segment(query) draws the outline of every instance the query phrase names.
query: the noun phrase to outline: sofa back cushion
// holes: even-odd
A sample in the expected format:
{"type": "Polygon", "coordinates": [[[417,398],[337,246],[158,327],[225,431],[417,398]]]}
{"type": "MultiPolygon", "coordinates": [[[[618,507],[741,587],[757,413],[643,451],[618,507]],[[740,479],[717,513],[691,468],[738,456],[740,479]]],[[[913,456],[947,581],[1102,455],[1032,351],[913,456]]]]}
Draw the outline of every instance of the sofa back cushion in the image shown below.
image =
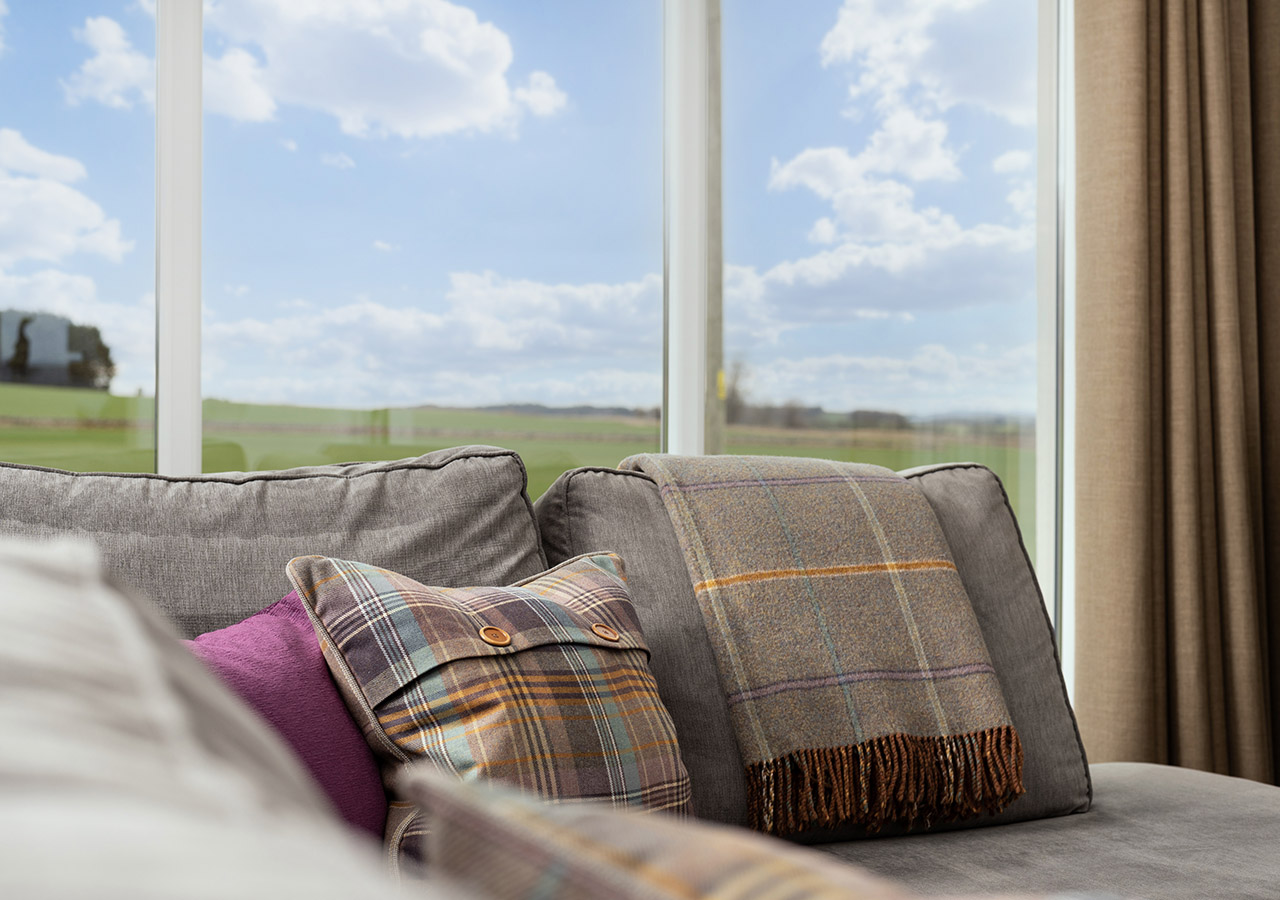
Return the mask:
{"type": "MultiPolygon", "coordinates": [[[[566,473],[535,504],[545,551],[552,562],[594,550],[614,550],[626,563],[632,597],[652,651],[651,663],[663,700],[672,716],[692,788],[696,816],[743,826],[747,821],[743,769],[712,652],[682,554],[655,484],[641,473],[587,467],[566,473]]],[[[1084,811],[1092,799],[1087,765],[1066,694],[1047,613],[1015,520],[998,478],[986,467],[964,463],[914,469],[903,473],[919,485],[939,520],[976,615],[1025,754],[1023,777],[1026,793],[1000,813],[980,820],[985,825],[1084,811]]],[[[850,838],[850,833],[810,833],[803,840],[850,838]]]]}
{"type": "Polygon", "coordinates": [[[747,804],[743,769],[726,700],[720,691],[718,671],[682,553],[655,483],[638,472],[598,468],[582,468],[563,474],[535,504],[547,558],[571,558],[570,547],[588,546],[611,550],[623,558],[628,578],[628,588],[651,650],[650,664],[663,702],[671,714],[681,754],[690,778],[696,817],[747,826],[747,804]]]}
{"type": "Polygon", "coordinates": [[[508,584],[545,569],[521,460],[514,452],[491,447],[462,447],[397,461],[309,467],[262,473],[227,473],[184,478],[150,475],[86,474],[0,463],[0,533],[39,538],[68,534],[84,536],[98,545],[107,574],[151,597],[187,638],[236,623],[279,599],[291,589],[284,568],[294,556],[318,554],[360,559],[435,585],[508,584]]]}

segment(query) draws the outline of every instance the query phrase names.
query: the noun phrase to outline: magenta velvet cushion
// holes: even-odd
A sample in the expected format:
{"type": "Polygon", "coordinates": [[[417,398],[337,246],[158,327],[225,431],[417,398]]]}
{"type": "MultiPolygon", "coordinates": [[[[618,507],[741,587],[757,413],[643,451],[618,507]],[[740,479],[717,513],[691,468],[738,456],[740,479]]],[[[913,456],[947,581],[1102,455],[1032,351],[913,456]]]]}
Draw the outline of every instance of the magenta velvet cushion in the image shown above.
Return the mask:
{"type": "Polygon", "coordinates": [[[274,727],[296,753],[348,823],[381,838],[387,814],[387,801],[375,759],[338,693],[305,610],[296,592],[290,592],[286,597],[241,622],[184,642],[217,676],[274,727]]]}

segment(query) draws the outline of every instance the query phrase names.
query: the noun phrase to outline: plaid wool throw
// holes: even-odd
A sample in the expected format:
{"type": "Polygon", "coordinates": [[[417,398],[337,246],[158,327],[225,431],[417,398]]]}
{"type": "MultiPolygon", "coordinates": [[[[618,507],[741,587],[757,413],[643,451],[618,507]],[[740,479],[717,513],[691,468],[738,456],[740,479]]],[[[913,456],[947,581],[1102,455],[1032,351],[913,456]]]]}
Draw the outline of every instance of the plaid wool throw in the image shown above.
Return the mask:
{"type": "Polygon", "coordinates": [[[687,457],[644,454],[625,459],[620,467],[642,471],[656,481],[685,558],[713,648],[745,767],[751,827],[774,834],[791,834],[818,827],[949,821],[998,811],[1022,793],[1022,751],[971,606],[933,510],[915,485],[888,469],[870,465],[771,457],[687,457]]]}

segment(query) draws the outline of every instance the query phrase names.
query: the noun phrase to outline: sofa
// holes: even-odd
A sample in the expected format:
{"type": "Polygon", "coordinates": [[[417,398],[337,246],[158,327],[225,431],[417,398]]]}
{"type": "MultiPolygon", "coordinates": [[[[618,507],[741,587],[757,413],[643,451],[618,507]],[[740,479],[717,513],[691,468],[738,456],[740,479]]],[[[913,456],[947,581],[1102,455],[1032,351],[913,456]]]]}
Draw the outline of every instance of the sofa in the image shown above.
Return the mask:
{"type": "MultiPolygon", "coordinates": [[[[184,639],[221,629],[254,615],[289,591],[283,568],[291,558],[313,554],[359,559],[435,585],[510,584],[585,553],[607,549],[626,561],[627,587],[648,643],[652,673],[676,731],[697,819],[735,829],[747,822],[742,767],[710,647],[677,540],[654,481],[638,472],[592,467],[566,472],[535,504],[529,501],[523,464],[513,451],[479,446],[436,451],[415,459],[185,478],[144,475],[82,474],[0,463],[0,534],[46,542],[71,536],[93,542],[107,581],[137,596],[184,639]]],[[[852,865],[923,895],[1023,893],[1161,898],[1272,898],[1280,896],[1280,788],[1180,768],[1130,763],[1088,764],[1070,707],[1045,606],[1000,479],[981,465],[955,462],[902,472],[928,500],[951,549],[1023,747],[1025,793],[993,817],[905,830],[805,832],[790,842],[810,860],[852,865]]],[[[0,795],[0,825],[11,798],[0,795]]]]}

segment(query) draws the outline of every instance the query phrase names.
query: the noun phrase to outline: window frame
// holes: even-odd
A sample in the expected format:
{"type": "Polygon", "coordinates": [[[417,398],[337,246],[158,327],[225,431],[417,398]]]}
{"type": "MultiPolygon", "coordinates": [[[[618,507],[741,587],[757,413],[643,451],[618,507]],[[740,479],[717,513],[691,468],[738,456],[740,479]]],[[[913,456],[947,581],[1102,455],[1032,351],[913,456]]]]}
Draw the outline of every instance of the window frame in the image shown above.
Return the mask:
{"type": "Polygon", "coordinates": [[[1071,0],[1038,0],[1037,161],[1037,240],[1036,257],[1037,333],[1036,492],[1037,557],[1035,565],[1061,650],[1063,551],[1062,509],[1065,483],[1063,461],[1064,440],[1065,294],[1064,240],[1065,174],[1062,146],[1065,76],[1062,51],[1063,17],[1071,0]]]}

